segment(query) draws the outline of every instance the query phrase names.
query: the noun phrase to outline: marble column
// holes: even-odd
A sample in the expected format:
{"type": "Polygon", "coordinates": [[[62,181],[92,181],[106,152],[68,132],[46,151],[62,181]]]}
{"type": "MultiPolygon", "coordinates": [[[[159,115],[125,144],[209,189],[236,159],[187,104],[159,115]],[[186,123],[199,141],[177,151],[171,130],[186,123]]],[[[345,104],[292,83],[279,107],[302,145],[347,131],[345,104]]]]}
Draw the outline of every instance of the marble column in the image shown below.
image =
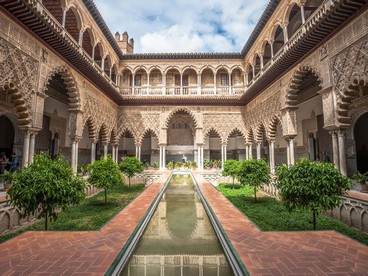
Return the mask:
{"type": "Polygon", "coordinates": [[[223,145],[222,146],[222,151],[221,149],[222,157],[222,161],[221,166],[223,170],[224,167],[224,163],[226,162],[227,158],[227,145],[225,144],[223,145]]]}
{"type": "Polygon", "coordinates": [[[339,160],[339,149],[338,140],[338,136],[336,131],[330,131],[330,132],[332,139],[333,157],[333,159],[334,167],[339,170],[340,169],[339,160]]]}
{"type": "Polygon", "coordinates": [[[252,148],[252,144],[249,144],[248,147],[249,147],[248,151],[249,155],[248,154],[248,159],[252,159],[253,157],[252,148]]]}
{"type": "Polygon", "coordinates": [[[35,138],[36,134],[35,132],[31,132],[30,135],[30,139],[29,152],[28,163],[29,165],[33,163],[35,148],[35,138]]]}
{"type": "Polygon", "coordinates": [[[301,16],[302,24],[306,23],[305,22],[305,17],[304,6],[302,5],[300,6],[301,12],[301,16]]]}
{"type": "Polygon", "coordinates": [[[257,154],[257,158],[258,160],[261,159],[261,143],[257,143],[256,146],[257,154]]]}
{"type": "Polygon", "coordinates": [[[74,173],[77,173],[77,162],[76,164],[77,158],[77,153],[78,155],[77,146],[77,141],[76,139],[72,139],[71,146],[71,167],[74,173]]]}
{"type": "Polygon", "coordinates": [[[275,141],[274,140],[270,140],[269,143],[269,151],[270,161],[269,159],[270,163],[270,171],[271,173],[275,173],[275,154],[274,145],[275,141]]]}
{"type": "Polygon", "coordinates": [[[112,159],[115,163],[116,162],[115,157],[116,156],[115,151],[115,147],[113,144],[112,149],[112,159]]]}
{"type": "Polygon", "coordinates": [[[294,138],[288,138],[286,139],[287,143],[287,155],[288,165],[294,165],[295,161],[294,143],[294,138]]]}
{"type": "Polygon", "coordinates": [[[338,133],[338,139],[339,155],[339,159],[340,171],[342,174],[346,176],[347,174],[346,160],[345,145],[345,134],[343,130],[339,130],[338,133]]]}
{"type": "Polygon", "coordinates": [[[91,162],[92,164],[95,160],[96,152],[96,145],[97,141],[92,141],[91,146],[91,162]]]}
{"type": "Polygon", "coordinates": [[[30,135],[29,131],[24,131],[23,151],[22,152],[22,167],[26,167],[28,165],[29,157],[29,153],[30,139],[30,135]]]}
{"type": "Polygon", "coordinates": [[[246,159],[247,161],[249,158],[249,145],[247,144],[245,144],[245,148],[246,154],[245,153],[246,159]]]}
{"type": "Polygon", "coordinates": [[[105,160],[107,158],[108,152],[108,144],[106,143],[107,144],[103,144],[104,156],[105,160]]]}

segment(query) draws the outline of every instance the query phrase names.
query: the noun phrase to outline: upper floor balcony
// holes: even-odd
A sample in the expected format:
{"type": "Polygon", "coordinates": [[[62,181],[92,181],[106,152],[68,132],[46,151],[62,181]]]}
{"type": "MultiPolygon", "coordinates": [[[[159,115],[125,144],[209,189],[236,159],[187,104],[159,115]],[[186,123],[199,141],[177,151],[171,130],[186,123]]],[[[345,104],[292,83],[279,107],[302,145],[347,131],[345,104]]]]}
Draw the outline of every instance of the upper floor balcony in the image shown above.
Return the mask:
{"type": "Polygon", "coordinates": [[[132,70],[124,69],[120,77],[120,83],[119,88],[121,95],[138,97],[157,96],[179,97],[188,96],[230,96],[239,98],[244,92],[244,74],[242,69],[239,65],[231,70],[226,67],[215,70],[211,68],[205,68],[197,70],[192,68],[181,70],[177,68],[169,68],[163,71],[156,68],[150,71],[143,69],[132,70]]]}

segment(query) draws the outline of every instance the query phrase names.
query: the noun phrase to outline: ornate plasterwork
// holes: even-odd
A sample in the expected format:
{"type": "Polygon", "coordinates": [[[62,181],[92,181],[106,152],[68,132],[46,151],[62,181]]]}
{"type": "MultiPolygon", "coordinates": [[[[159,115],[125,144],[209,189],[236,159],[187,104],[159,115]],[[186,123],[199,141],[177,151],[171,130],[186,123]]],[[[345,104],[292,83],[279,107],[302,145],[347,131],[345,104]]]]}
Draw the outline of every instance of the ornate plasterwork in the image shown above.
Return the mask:
{"type": "Polygon", "coordinates": [[[119,137],[127,130],[133,134],[136,144],[141,144],[143,138],[146,132],[150,130],[158,137],[160,133],[160,114],[156,112],[157,113],[151,112],[142,112],[138,114],[122,114],[118,120],[117,125],[117,132],[119,137]]]}
{"type": "Polygon", "coordinates": [[[230,113],[226,114],[220,113],[209,113],[203,115],[203,130],[204,138],[212,130],[219,134],[222,143],[226,144],[229,136],[233,131],[238,130],[242,134],[245,139],[246,135],[246,131],[244,122],[241,113],[230,113]]]}
{"type": "Polygon", "coordinates": [[[338,120],[341,125],[346,125],[350,124],[350,121],[348,113],[350,104],[353,99],[359,97],[359,90],[357,87],[360,85],[366,85],[368,81],[368,36],[364,37],[345,49],[331,59],[330,64],[331,68],[333,85],[337,98],[337,108],[338,120]]]}
{"type": "Polygon", "coordinates": [[[35,91],[38,69],[38,61],[25,53],[1,37],[0,38],[0,86],[10,94],[11,94],[11,101],[15,106],[19,120],[19,125],[23,127],[28,126],[28,127],[32,126],[32,92],[35,91]]]}
{"type": "MultiPolygon", "coordinates": [[[[86,94],[84,96],[83,117],[82,124],[78,127],[83,130],[84,125],[87,123],[87,120],[93,121],[96,132],[96,136],[103,125],[104,125],[107,131],[107,135],[115,128],[116,120],[116,110],[112,108],[95,98],[90,95],[86,94]]],[[[90,135],[91,138],[91,132],[90,135]]]]}

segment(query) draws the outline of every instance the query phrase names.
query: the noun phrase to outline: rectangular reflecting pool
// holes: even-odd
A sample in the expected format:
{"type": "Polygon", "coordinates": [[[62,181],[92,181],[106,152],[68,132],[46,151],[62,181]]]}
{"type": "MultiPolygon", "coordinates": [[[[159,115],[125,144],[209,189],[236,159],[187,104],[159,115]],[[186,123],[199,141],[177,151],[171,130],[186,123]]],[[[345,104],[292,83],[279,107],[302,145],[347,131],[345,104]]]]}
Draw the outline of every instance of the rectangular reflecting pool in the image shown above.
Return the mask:
{"type": "Polygon", "coordinates": [[[224,253],[195,189],[191,175],[187,174],[174,174],[171,179],[162,198],[153,216],[133,253],[128,264],[120,275],[191,275],[233,275],[224,253]]]}

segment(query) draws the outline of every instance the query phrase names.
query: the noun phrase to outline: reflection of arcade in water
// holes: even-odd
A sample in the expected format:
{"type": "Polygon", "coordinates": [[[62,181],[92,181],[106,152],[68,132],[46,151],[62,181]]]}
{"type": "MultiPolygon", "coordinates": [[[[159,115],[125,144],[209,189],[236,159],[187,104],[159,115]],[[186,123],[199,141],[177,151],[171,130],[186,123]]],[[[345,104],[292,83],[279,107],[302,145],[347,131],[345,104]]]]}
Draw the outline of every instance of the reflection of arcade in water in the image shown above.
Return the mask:
{"type": "Polygon", "coordinates": [[[194,190],[194,186],[190,175],[173,175],[165,193],[158,206],[146,230],[132,256],[127,268],[123,271],[122,275],[233,275],[224,255],[221,247],[213,230],[206,213],[199,198],[194,190]]]}

